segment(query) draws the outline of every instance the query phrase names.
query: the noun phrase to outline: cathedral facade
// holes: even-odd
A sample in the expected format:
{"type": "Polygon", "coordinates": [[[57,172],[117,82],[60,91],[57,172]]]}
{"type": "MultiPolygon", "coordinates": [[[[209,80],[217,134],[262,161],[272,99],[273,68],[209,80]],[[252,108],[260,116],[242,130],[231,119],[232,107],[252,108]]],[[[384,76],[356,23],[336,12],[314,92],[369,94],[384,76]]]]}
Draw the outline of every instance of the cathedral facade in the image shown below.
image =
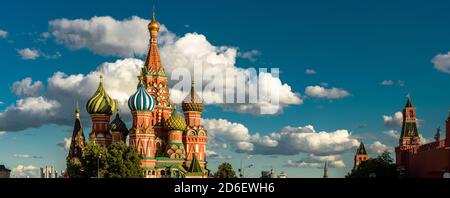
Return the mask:
{"type": "MultiPolygon", "coordinates": [[[[177,110],[176,106],[170,102],[170,96],[168,84],[168,78],[160,59],[158,49],[158,34],[160,27],[153,14],[152,19],[148,26],[150,34],[150,44],[148,54],[139,76],[139,82],[135,93],[130,96],[128,104],[132,118],[132,125],[129,129],[118,114],[116,101],[109,96],[103,86],[103,81],[101,76],[98,89],[86,104],[86,110],[90,115],[92,123],[92,130],[89,135],[89,140],[106,147],[115,142],[129,140],[129,146],[136,148],[142,157],[141,164],[146,178],[177,178],[182,177],[203,178],[208,175],[206,156],[206,145],[208,138],[206,129],[200,123],[204,105],[202,98],[198,96],[194,89],[194,81],[192,84],[190,93],[181,104],[183,115],[177,110]],[[115,118],[111,122],[111,117],[115,114],[115,118]]],[[[80,156],[85,143],[79,115],[79,110],[77,107],[76,119],[68,160],[80,156]]]]}

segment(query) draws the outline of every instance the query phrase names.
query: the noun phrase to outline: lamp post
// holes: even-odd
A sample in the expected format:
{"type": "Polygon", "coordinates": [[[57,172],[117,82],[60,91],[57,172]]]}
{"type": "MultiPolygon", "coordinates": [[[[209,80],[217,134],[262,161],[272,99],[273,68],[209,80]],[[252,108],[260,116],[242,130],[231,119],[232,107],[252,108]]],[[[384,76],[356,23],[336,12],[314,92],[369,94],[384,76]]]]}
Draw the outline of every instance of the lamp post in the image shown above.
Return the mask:
{"type": "MultiPolygon", "coordinates": [[[[251,157],[251,155],[246,155],[245,157],[241,158],[239,173],[240,173],[240,178],[244,178],[245,174],[244,176],[244,170],[245,168],[243,166],[243,160],[246,159],[250,159],[251,157]]],[[[247,167],[250,168],[254,165],[252,164],[247,167]]]]}
{"type": "Polygon", "coordinates": [[[99,167],[100,159],[101,157],[101,153],[98,158],[98,164],[97,162],[98,168],[98,172],[97,170],[98,175],[97,178],[100,178],[99,167]]]}

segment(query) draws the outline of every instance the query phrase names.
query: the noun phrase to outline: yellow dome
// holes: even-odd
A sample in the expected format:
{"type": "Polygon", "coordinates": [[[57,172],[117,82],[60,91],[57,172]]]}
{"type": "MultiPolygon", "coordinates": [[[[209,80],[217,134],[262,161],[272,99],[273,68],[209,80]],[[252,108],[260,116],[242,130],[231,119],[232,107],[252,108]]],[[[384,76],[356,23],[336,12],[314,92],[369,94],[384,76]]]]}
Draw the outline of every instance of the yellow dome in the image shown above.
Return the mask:
{"type": "Polygon", "coordinates": [[[159,31],[160,25],[155,19],[154,17],[148,25],[149,32],[150,31],[159,31]]]}

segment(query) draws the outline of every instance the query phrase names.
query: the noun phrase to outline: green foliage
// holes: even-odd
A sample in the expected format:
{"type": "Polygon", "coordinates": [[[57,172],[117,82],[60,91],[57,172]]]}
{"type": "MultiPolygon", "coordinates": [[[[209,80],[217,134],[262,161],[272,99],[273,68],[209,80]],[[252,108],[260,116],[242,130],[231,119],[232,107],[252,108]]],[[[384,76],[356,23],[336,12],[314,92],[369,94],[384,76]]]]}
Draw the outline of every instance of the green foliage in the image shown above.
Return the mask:
{"type": "Polygon", "coordinates": [[[125,143],[120,141],[113,144],[109,146],[108,151],[107,165],[107,169],[104,176],[108,178],[143,178],[143,171],[140,165],[140,161],[141,159],[137,151],[132,147],[128,147],[125,143]]]}
{"type": "Polygon", "coordinates": [[[235,171],[233,169],[231,164],[227,163],[221,163],[223,164],[219,165],[218,170],[213,176],[215,177],[213,178],[237,178],[235,171]]]}
{"type": "Polygon", "coordinates": [[[71,178],[139,178],[143,177],[143,171],[140,165],[141,158],[138,153],[133,147],[129,147],[123,142],[117,142],[111,145],[107,149],[91,141],[89,141],[83,151],[83,155],[81,159],[74,159],[68,162],[67,163],[67,172],[71,178]]]}
{"type": "Polygon", "coordinates": [[[372,177],[381,178],[397,178],[401,176],[398,166],[394,163],[390,153],[386,151],[379,156],[375,158],[372,158],[368,160],[363,162],[355,169],[351,172],[346,175],[346,178],[368,178],[372,177]]]}

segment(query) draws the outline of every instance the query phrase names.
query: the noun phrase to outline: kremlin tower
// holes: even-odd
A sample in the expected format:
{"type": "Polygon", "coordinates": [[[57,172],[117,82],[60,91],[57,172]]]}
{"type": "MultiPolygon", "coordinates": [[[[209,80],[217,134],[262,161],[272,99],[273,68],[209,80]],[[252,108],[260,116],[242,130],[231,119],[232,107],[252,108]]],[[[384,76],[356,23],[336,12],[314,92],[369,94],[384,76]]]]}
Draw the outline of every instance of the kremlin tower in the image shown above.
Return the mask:
{"type": "Polygon", "coordinates": [[[82,156],[82,152],[85,146],[85,139],[81,122],[80,117],[80,110],[77,104],[77,107],[75,111],[75,122],[69,150],[69,153],[67,157],[67,161],[71,161],[76,159],[80,159],[82,156]]]}
{"type": "Polygon", "coordinates": [[[358,168],[358,167],[363,161],[367,161],[369,158],[368,154],[366,150],[363,142],[361,142],[359,147],[358,148],[354,157],[354,166],[353,168],[354,170],[358,168]]]}
{"type": "MultiPolygon", "coordinates": [[[[86,110],[90,114],[92,122],[92,129],[88,139],[106,147],[115,142],[129,140],[129,146],[135,148],[142,157],[141,164],[146,178],[205,178],[208,174],[206,155],[207,131],[201,124],[201,117],[204,106],[203,100],[195,92],[193,81],[190,93],[182,103],[183,113],[179,113],[175,105],[171,104],[167,77],[160,59],[158,49],[158,34],[160,26],[154,14],[148,26],[150,34],[150,45],[148,55],[141,71],[138,77],[139,81],[137,87],[136,92],[131,95],[128,101],[128,106],[132,116],[132,124],[129,130],[118,113],[117,104],[107,93],[103,85],[103,79],[101,75],[98,89],[86,104],[86,110]],[[115,118],[110,122],[111,116],[115,114],[115,118]]],[[[76,120],[71,148],[68,159],[80,157],[84,146],[84,138],[79,117],[79,111],[77,107],[76,114],[76,120]]]]}

